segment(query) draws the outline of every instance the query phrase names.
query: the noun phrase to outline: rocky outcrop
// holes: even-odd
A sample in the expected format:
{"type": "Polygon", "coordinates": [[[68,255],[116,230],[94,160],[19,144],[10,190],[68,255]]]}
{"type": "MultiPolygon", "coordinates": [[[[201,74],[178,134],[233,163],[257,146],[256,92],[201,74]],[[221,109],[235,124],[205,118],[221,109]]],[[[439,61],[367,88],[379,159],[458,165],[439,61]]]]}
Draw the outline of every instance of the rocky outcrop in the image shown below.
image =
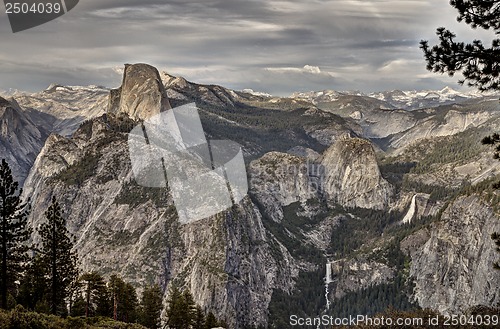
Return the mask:
{"type": "Polygon", "coordinates": [[[378,165],[374,149],[369,141],[357,138],[344,137],[331,146],[323,155],[323,159],[321,163],[325,171],[323,187],[323,191],[327,199],[347,207],[356,207],[376,209],[382,209],[387,207],[393,195],[393,188],[381,175],[378,165]]]}
{"type": "Polygon", "coordinates": [[[14,178],[22,186],[24,181],[40,150],[48,134],[45,130],[36,126],[25,112],[14,99],[10,101],[0,97],[0,158],[6,160],[9,164],[13,172],[14,178]]]}
{"type": "Polygon", "coordinates": [[[413,246],[408,249],[412,260],[410,274],[415,283],[415,298],[421,307],[434,309],[447,314],[453,314],[462,313],[470,307],[478,305],[495,306],[500,300],[500,296],[497,288],[500,281],[500,272],[493,269],[494,262],[498,261],[499,256],[494,244],[490,237],[493,232],[500,232],[500,222],[499,217],[488,204],[479,197],[474,195],[460,197],[450,204],[444,212],[439,222],[435,223],[430,230],[419,231],[407,239],[403,245],[413,246]]]}
{"type": "Polygon", "coordinates": [[[327,124],[304,125],[305,132],[312,138],[316,140],[323,145],[328,147],[330,146],[346,135],[354,135],[358,136],[362,135],[362,129],[358,125],[347,122],[335,122],[335,120],[340,120],[332,114],[313,108],[305,112],[304,117],[313,116],[317,118],[327,118],[331,119],[334,118],[334,121],[327,124]]]}
{"type": "Polygon", "coordinates": [[[170,105],[167,94],[159,73],[156,68],[146,64],[127,64],[125,67],[123,80],[121,88],[111,90],[108,108],[108,113],[125,113],[130,117],[136,119],[143,120],[158,114],[165,110],[170,109],[170,105]]]}
{"type": "Polygon", "coordinates": [[[283,218],[283,212],[282,207],[289,205],[295,202],[304,202],[317,196],[318,189],[311,178],[311,172],[319,169],[307,159],[289,154],[277,152],[269,152],[259,159],[251,162],[248,173],[252,195],[256,197],[269,215],[276,221],[281,221],[283,218]]]}
{"type": "Polygon", "coordinates": [[[313,162],[319,159],[321,155],[317,152],[309,148],[304,147],[300,146],[296,146],[288,150],[287,153],[300,157],[306,158],[307,159],[311,162],[313,162]]]}
{"type": "Polygon", "coordinates": [[[304,152],[299,148],[304,157],[285,153],[271,152],[252,162],[249,167],[249,176],[252,195],[256,197],[269,215],[276,221],[280,221],[283,217],[283,207],[296,202],[304,203],[311,198],[320,199],[325,198],[330,201],[348,207],[357,207],[375,209],[382,209],[388,206],[393,194],[393,187],[381,177],[373,147],[368,141],[345,136],[328,149],[322,156],[320,163],[316,154],[304,152]]]}
{"type": "MultiPolygon", "coordinates": [[[[394,110],[374,109],[372,110],[363,112],[362,117],[359,118],[357,122],[363,129],[363,136],[367,138],[383,138],[409,129],[415,126],[417,121],[411,112],[400,110],[394,110]]],[[[359,111],[355,111],[350,114],[351,118],[355,113],[359,111]]]]}
{"type": "Polygon", "coordinates": [[[405,215],[402,220],[402,224],[407,224],[411,223],[415,220],[420,218],[424,216],[429,216],[432,212],[432,207],[428,206],[430,194],[418,193],[413,195],[411,199],[410,205],[405,215]]]}
{"type": "Polygon", "coordinates": [[[498,110],[500,107],[497,102],[489,102],[480,107],[476,107],[452,109],[441,108],[437,109],[420,110],[415,112],[415,115],[423,116],[413,127],[399,133],[389,136],[387,143],[391,148],[396,149],[396,154],[400,153],[417,141],[425,138],[429,138],[454,135],[471,128],[478,127],[486,123],[493,118],[498,118],[498,110]]]}
{"type": "Polygon", "coordinates": [[[329,267],[326,272],[331,276],[326,278],[327,282],[333,284],[333,288],[330,293],[329,297],[333,304],[335,299],[339,299],[349,292],[361,290],[373,286],[389,282],[394,276],[395,271],[385,264],[373,261],[369,261],[360,259],[344,259],[325,264],[329,267]]]}
{"type": "Polygon", "coordinates": [[[304,232],[304,236],[306,237],[308,241],[318,249],[326,252],[332,240],[332,234],[342,221],[346,219],[344,215],[338,215],[336,216],[329,216],[323,220],[310,231],[304,232]]]}
{"type": "Polygon", "coordinates": [[[168,96],[176,100],[184,100],[189,97],[217,107],[227,107],[229,108],[234,107],[236,102],[241,100],[240,96],[235,92],[220,86],[214,85],[201,85],[189,82],[184,77],[176,77],[162,71],[161,78],[166,89],[168,96]]]}

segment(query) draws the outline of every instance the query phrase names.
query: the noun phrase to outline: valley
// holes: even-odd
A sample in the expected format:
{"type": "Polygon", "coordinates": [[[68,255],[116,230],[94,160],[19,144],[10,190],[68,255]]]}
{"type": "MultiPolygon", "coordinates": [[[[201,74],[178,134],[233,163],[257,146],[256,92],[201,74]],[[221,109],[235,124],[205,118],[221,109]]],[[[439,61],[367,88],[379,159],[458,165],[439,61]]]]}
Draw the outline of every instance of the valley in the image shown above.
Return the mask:
{"type": "Polygon", "coordinates": [[[57,196],[67,220],[84,272],[95,271],[107,277],[117,273],[140,290],[152,283],[160,284],[166,301],[170,285],[175,284],[191,292],[196,303],[226,322],[230,328],[287,328],[292,314],[302,317],[329,315],[339,317],[383,312],[390,307],[403,311],[427,308],[443,314],[466,313],[475,306],[495,307],[500,301],[496,287],[500,281],[500,271],[493,270],[493,265],[500,257],[490,236],[500,230],[498,201],[500,194],[493,186],[500,178],[500,162],[493,158],[494,150],[480,143],[483,138],[500,130],[500,105],[497,95],[463,94],[448,88],[440,91],[412,92],[395,91],[369,94],[328,91],[294,94],[287,98],[190,82],[145,64],[133,64],[126,66],[121,88],[52,86],[39,93],[17,93],[0,98],[0,157],[6,159],[23,188],[23,197],[31,200],[30,225],[38,227],[53,196],[57,196]],[[136,182],[128,148],[128,133],[147,118],[189,103],[195,102],[207,140],[230,140],[242,145],[249,185],[248,195],[231,208],[197,222],[180,224],[170,188],[142,187],[136,182]]]}

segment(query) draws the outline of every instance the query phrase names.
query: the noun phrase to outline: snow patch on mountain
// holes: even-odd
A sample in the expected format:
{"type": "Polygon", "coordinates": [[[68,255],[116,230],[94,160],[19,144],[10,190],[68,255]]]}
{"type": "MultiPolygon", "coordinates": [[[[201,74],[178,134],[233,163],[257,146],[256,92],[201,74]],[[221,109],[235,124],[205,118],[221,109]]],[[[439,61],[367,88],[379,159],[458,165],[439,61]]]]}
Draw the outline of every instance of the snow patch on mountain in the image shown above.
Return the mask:
{"type": "Polygon", "coordinates": [[[241,92],[253,95],[255,96],[268,97],[270,98],[273,97],[271,94],[263,92],[255,91],[252,89],[242,89],[241,92]]]}
{"type": "Polygon", "coordinates": [[[292,98],[304,100],[317,104],[331,102],[338,100],[342,96],[365,96],[386,102],[396,108],[411,110],[419,108],[434,107],[447,104],[464,102],[464,101],[483,98],[487,99],[496,98],[500,94],[493,92],[487,92],[471,91],[461,92],[447,86],[440,90],[416,90],[408,91],[396,90],[380,92],[367,93],[363,93],[359,91],[340,91],[330,90],[303,92],[296,92],[291,95],[292,98]]]}

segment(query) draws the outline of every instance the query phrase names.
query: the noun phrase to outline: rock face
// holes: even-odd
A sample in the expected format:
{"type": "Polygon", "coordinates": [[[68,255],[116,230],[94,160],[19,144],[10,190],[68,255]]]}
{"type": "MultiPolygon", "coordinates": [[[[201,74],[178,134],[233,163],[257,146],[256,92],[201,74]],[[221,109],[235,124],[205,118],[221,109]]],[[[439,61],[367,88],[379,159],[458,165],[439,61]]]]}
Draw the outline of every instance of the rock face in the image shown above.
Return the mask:
{"type": "Polygon", "coordinates": [[[52,132],[65,136],[71,135],[84,120],[101,115],[105,112],[105,103],[110,92],[106,89],[95,86],[81,87],[65,87],[57,85],[53,85],[44,91],[30,95],[26,94],[15,94],[15,99],[7,100],[0,98],[0,156],[6,159],[12,168],[15,178],[22,186],[38,154],[41,150],[47,138],[52,132]]]}
{"type": "Polygon", "coordinates": [[[330,298],[334,299],[338,299],[342,297],[347,293],[351,291],[357,291],[370,286],[385,283],[394,277],[394,270],[385,264],[377,262],[360,259],[349,259],[351,260],[342,259],[328,264],[326,266],[331,268],[326,272],[332,276],[326,279],[330,283],[334,283],[330,298]]]}
{"type": "Polygon", "coordinates": [[[269,152],[259,159],[252,162],[249,167],[249,174],[251,190],[252,195],[258,198],[261,204],[266,208],[267,212],[274,220],[280,222],[283,218],[283,212],[282,207],[295,202],[304,202],[312,198],[317,197],[317,189],[315,190],[311,180],[309,162],[304,158],[285,153],[273,152],[269,152]]]}
{"type": "Polygon", "coordinates": [[[144,188],[135,184],[128,152],[126,127],[136,124],[122,117],[109,114],[85,123],[70,139],[55,135],[51,136],[40,154],[26,183],[26,194],[32,195],[32,209],[30,221],[36,229],[45,220],[44,213],[54,195],[60,202],[70,230],[77,238],[77,248],[84,271],[96,270],[105,275],[118,274],[139,287],[154,283],[166,288],[171,281],[190,289],[199,305],[227,321],[231,328],[265,325],[267,320],[267,307],[275,288],[290,290],[297,273],[293,258],[264,228],[261,215],[248,197],[229,210],[197,222],[184,225],[179,224],[176,211],[169,191],[165,189],[144,188]]]}
{"type": "Polygon", "coordinates": [[[493,263],[498,261],[498,254],[490,237],[492,233],[500,231],[500,223],[499,216],[483,201],[477,196],[463,196],[454,201],[444,212],[441,220],[428,232],[424,234],[417,232],[414,240],[418,241],[430,234],[426,241],[416,249],[410,252],[412,261],[410,273],[415,282],[415,297],[421,307],[434,309],[444,313],[456,314],[463,312],[470,307],[478,305],[492,306],[497,304],[500,300],[500,296],[497,288],[500,281],[500,272],[493,269],[493,263]]]}
{"type": "Polygon", "coordinates": [[[135,119],[143,120],[160,113],[160,112],[171,108],[168,100],[167,93],[160,77],[160,75],[156,68],[146,64],[126,64],[125,68],[122,86],[117,89],[111,90],[108,109],[108,113],[115,113],[122,112],[135,119]]]}
{"type": "Polygon", "coordinates": [[[403,218],[402,221],[403,224],[407,224],[411,223],[415,220],[420,218],[423,216],[429,216],[431,210],[428,206],[428,202],[430,195],[422,193],[414,194],[411,200],[410,205],[407,212],[403,218]]]}
{"type": "Polygon", "coordinates": [[[374,109],[372,110],[363,112],[361,117],[361,115],[356,114],[357,111],[352,112],[349,116],[356,120],[363,130],[363,136],[367,138],[383,138],[409,129],[415,126],[417,121],[411,113],[411,112],[400,110],[394,110],[374,109]]]}
{"type": "Polygon", "coordinates": [[[323,187],[325,195],[329,200],[348,207],[356,207],[376,209],[382,209],[387,207],[393,195],[393,188],[387,181],[382,178],[377,162],[374,150],[370,142],[359,138],[344,137],[331,146],[324,154],[321,164],[324,166],[325,174],[323,187]]]}
{"type": "Polygon", "coordinates": [[[464,131],[470,128],[479,126],[485,123],[490,119],[498,117],[498,110],[500,106],[492,102],[484,105],[484,110],[483,108],[463,110],[437,110],[431,109],[424,111],[422,110],[414,112],[416,113],[429,115],[426,118],[419,120],[419,122],[409,129],[393,135],[389,139],[391,148],[398,149],[397,153],[401,152],[408,146],[419,139],[453,135],[464,131]]]}
{"type": "Polygon", "coordinates": [[[100,116],[106,112],[106,106],[109,96],[109,89],[103,87],[93,86],[64,86],[53,84],[45,90],[32,94],[15,95],[15,99],[22,107],[28,110],[30,117],[37,127],[41,127],[51,133],[56,133],[67,137],[74,133],[83,121],[100,116]]]}
{"type": "Polygon", "coordinates": [[[304,202],[313,198],[320,199],[324,197],[328,200],[349,207],[380,209],[387,207],[393,195],[393,187],[382,178],[372,145],[369,141],[345,136],[323,153],[321,162],[317,162],[318,156],[312,158],[277,152],[271,152],[252,162],[249,167],[249,173],[252,190],[252,194],[256,196],[277,222],[283,218],[282,207],[295,202],[304,202]]]}
{"type": "Polygon", "coordinates": [[[15,179],[22,186],[24,181],[44,142],[48,135],[46,131],[36,126],[20,106],[14,100],[10,101],[0,97],[0,158],[5,159],[10,165],[15,179]]]}

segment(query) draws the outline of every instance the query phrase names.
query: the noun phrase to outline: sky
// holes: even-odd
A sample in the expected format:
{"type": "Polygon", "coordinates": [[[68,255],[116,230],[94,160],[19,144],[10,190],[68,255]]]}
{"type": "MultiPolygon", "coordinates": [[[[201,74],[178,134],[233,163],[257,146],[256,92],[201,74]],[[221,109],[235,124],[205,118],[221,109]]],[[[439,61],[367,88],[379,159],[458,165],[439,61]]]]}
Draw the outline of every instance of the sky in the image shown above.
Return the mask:
{"type": "Polygon", "coordinates": [[[0,13],[0,90],[16,89],[28,91],[42,90],[52,83],[67,85],[100,85],[110,87],[119,87],[124,63],[148,63],[163,71],[201,84],[216,84],[238,90],[247,88],[282,96],[289,95],[293,92],[331,89],[369,92],[398,89],[405,90],[438,89],[448,86],[458,89],[459,75],[452,78],[428,72],[419,45],[421,38],[436,43],[435,31],[438,26],[445,26],[456,33],[459,40],[468,41],[479,38],[489,43],[494,36],[492,31],[472,30],[464,23],[456,22],[457,12],[444,0],[301,0],[140,0],[82,0],[72,11],[53,21],[29,30],[13,34],[3,7],[0,13]]]}

